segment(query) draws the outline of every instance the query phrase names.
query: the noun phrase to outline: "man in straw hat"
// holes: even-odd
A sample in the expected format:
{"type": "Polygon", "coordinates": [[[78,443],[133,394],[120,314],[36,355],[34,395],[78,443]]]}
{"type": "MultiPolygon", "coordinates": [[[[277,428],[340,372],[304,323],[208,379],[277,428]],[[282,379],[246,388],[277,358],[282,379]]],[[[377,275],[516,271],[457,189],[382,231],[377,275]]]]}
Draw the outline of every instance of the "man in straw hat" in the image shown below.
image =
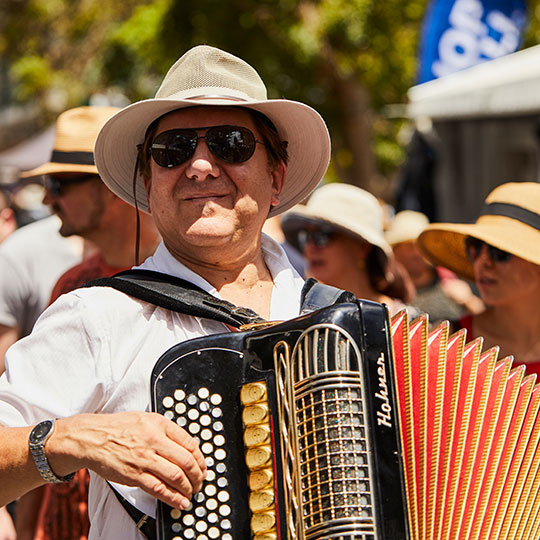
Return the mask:
{"type": "Polygon", "coordinates": [[[528,372],[540,373],[540,268],[540,184],[533,182],[513,182],[500,185],[491,192],[486,199],[484,208],[474,224],[436,223],[429,225],[419,236],[419,246],[433,264],[444,266],[463,278],[475,282],[486,309],[480,313],[463,317],[455,327],[467,328],[467,339],[483,336],[485,347],[499,346],[499,357],[513,355],[517,364],[526,364],[528,372]]]}
{"type": "MultiPolygon", "coordinates": [[[[120,111],[105,124],[97,140],[95,154],[100,176],[115,194],[153,216],[163,239],[155,254],[142,264],[143,269],[155,270],[188,280],[217,297],[252,310],[267,319],[286,319],[299,315],[302,279],[296,274],[278,244],[260,234],[266,217],[281,213],[306,197],[321,179],[329,163],[330,143],[327,128],[317,112],[300,102],[267,99],[265,86],[253,68],[240,59],[207,45],[188,50],[170,69],[154,99],[138,102],[120,111]]],[[[135,523],[117,501],[106,479],[141,512],[154,516],[156,497],[177,508],[187,508],[193,493],[199,490],[206,473],[206,463],[196,441],[176,424],[159,415],[148,413],[150,372],[161,354],[179,341],[228,330],[224,323],[165,310],[106,287],[81,289],[62,296],[42,317],[29,338],[13,346],[6,359],[10,376],[0,379],[0,422],[10,426],[0,429],[0,505],[45,481],[63,481],[82,466],[92,470],[89,506],[92,525],[89,538],[139,539],[135,523]],[[31,431],[33,452],[42,458],[37,466],[28,448],[31,431]],[[40,362],[28,368],[39,342],[40,362]]]]}
{"type": "MultiPolygon", "coordinates": [[[[54,297],[95,277],[110,274],[133,265],[135,261],[134,250],[136,235],[136,214],[131,206],[111,192],[100,179],[93,155],[96,138],[103,124],[121,109],[114,107],[93,107],[85,106],[64,111],[56,120],[54,145],[49,162],[21,174],[22,179],[42,179],[45,190],[44,202],[56,216],[46,226],[47,236],[35,235],[35,228],[42,230],[45,224],[36,224],[23,232],[25,245],[16,244],[29,258],[13,252],[12,243],[0,250],[0,323],[0,373],[2,373],[5,351],[18,339],[29,334],[37,318],[49,303],[52,291],[56,284],[54,297]],[[74,269],[72,267],[80,262],[81,256],[65,257],[65,241],[53,243],[58,231],[61,237],[67,238],[75,253],[82,252],[81,238],[85,241],[85,256],[99,248],[74,269]],[[38,254],[43,260],[35,259],[38,254]]],[[[143,216],[140,239],[142,255],[146,257],[154,251],[160,239],[150,216],[143,216]]]]}
{"type": "MultiPolygon", "coordinates": [[[[82,106],[65,111],[56,119],[54,147],[50,161],[22,175],[28,179],[42,178],[46,191],[44,202],[60,220],[60,234],[65,237],[76,235],[91,243],[98,250],[62,274],[48,295],[54,300],[62,294],[78,287],[92,279],[113,274],[131,267],[135,262],[136,241],[138,244],[139,256],[145,258],[154,252],[160,239],[151,216],[145,213],[137,226],[137,216],[133,207],[118,197],[102,182],[94,162],[93,151],[98,133],[105,122],[121,109],[116,107],[98,106],[82,106]]],[[[33,535],[35,529],[44,540],[56,535],[52,531],[65,529],[69,524],[71,537],[86,537],[88,530],[88,519],[86,509],[87,472],[81,469],[69,487],[47,485],[42,498],[36,492],[18,502],[17,512],[40,517],[35,525],[31,519],[18,520],[19,527],[27,527],[33,535]]]]}
{"type": "Polygon", "coordinates": [[[89,225],[88,221],[96,203],[92,200],[85,200],[82,190],[89,189],[90,184],[101,184],[93,158],[93,150],[97,134],[102,126],[118,109],[110,107],[84,107],[65,112],[58,117],[55,127],[55,138],[50,161],[34,169],[20,174],[22,179],[44,178],[49,191],[44,202],[55,206],[57,216],[48,217],[17,230],[0,248],[0,351],[0,374],[4,369],[4,356],[6,351],[16,340],[29,334],[37,318],[48,304],[53,286],[61,275],[69,268],[79,263],[87,253],[90,244],[84,243],[79,233],[89,225]]]}

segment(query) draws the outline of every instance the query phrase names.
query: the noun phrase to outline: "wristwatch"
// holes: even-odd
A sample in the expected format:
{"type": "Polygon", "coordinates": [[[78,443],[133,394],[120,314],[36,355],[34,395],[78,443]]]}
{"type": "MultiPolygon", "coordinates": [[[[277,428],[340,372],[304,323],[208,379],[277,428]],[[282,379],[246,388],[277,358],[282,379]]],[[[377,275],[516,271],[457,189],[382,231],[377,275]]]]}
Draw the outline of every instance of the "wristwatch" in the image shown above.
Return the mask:
{"type": "Polygon", "coordinates": [[[29,440],[29,449],[34,460],[37,469],[41,476],[46,482],[53,483],[57,483],[68,482],[74,477],[74,473],[61,477],[57,476],[52,470],[44,452],[44,445],[53,432],[54,428],[54,420],[46,420],[37,424],[30,433],[29,440]]]}

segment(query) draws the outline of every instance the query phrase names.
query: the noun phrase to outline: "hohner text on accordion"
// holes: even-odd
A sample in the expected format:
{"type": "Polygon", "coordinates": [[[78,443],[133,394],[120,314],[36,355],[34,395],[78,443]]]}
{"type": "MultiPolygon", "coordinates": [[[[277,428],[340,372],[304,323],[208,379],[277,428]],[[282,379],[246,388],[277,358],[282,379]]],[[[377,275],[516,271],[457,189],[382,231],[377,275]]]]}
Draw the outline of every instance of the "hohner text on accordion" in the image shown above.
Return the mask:
{"type": "Polygon", "coordinates": [[[380,405],[380,409],[376,412],[378,424],[391,428],[393,427],[392,420],[392,409],[390,403],[386,370],[386,362],[384,353],[381,353],[377,361],[378,367],[377,372],[379,376],[378,382],[379,386],[379,392],[375,393],[375,397],[382,401],[380,405]]]}

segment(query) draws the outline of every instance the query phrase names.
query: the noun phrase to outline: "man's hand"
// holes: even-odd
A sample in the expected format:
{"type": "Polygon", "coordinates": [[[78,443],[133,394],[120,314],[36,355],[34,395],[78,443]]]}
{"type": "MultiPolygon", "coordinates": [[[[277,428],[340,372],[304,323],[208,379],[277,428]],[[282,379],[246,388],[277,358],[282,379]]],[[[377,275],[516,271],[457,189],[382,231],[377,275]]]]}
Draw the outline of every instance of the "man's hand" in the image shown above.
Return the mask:
{"type": "Polygon", "coordinates": [[[44,448],[53,472],[62,476],[83,467],[93,470],[105,479],[127,485],[138,487],[173,507],[186,508],[193,494],[200,490],[206,474],[206,464],[197,442],[188,433],[173,422],[156,413],[134,412],[125,412],[113,414],[85,414],[59,420],[55,424],[55,431],[44,448]]]}

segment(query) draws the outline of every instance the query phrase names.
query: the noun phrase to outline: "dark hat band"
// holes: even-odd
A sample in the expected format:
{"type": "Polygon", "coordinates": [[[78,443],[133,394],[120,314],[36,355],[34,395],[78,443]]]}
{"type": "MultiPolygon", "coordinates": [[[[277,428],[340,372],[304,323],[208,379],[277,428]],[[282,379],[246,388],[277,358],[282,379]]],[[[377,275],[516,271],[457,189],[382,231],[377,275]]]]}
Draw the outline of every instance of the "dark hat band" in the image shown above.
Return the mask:
{"type": "Polygon", "coordinates": [[[53,150],[51,158],[51,163],[62,163],[78,165],[95,165],[93,152],[69,152],[59,151],[53,150]]]}
{"type": "Polygon", "coordinates": [[[540,231],[540,215],[534,212],[513,204],[503,203],[490,203],[484,207],[481,215],[498,215],[515,219],[540,231]]]}

